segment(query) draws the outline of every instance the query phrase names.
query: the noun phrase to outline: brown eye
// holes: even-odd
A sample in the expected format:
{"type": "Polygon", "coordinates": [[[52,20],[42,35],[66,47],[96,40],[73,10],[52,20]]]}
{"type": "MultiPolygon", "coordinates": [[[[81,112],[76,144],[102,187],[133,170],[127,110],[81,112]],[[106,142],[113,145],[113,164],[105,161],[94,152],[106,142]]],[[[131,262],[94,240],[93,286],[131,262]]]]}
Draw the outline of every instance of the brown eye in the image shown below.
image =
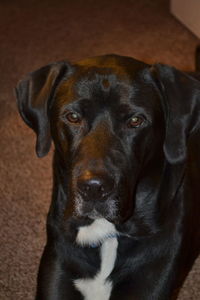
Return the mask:
{"type": "Polygon", "coordinates": [[[80,123],[81,122],[81,118],[80,117],[77,113],[73,112],[68,112],[65,116],[66,119],[71,123],[80,123]]]}
{"type": "Polygon", "coordinates": [[[130,128],[134,128],[138,127],[142,125],[144,121],[144,118],[140,116],[132,116],[128,121],[127,126],[130,128]]]}

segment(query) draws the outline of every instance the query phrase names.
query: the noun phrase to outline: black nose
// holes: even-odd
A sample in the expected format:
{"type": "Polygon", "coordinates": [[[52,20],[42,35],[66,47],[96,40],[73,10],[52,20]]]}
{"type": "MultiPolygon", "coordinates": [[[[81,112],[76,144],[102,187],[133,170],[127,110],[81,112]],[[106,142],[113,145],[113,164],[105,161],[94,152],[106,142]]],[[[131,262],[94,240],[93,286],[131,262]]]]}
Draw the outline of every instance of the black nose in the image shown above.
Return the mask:
{"type": "Polygon", "coordinates": [[[86,176],[82,176],[78,179],[77,184],[78,188],[80,192],[86,201],[99,199],[100,200],[106,200],[106,198],[113,190],[114,186],[114,182],[111,177],[105,176],[107,177],[103,176],[99,177],[98,176],[87,178],[83,178],[86,176]]]}

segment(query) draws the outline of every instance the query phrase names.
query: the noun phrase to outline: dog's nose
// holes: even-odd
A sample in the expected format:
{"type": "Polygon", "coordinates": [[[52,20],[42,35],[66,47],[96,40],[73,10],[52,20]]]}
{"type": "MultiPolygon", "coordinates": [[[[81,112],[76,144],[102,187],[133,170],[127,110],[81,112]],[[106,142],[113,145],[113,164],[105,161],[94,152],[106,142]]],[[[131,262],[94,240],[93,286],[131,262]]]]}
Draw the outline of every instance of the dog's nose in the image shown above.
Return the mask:
{"type": "Polygon", "coordinates": [[[106,200],[106,196],[107,196],[112,192],[114,185],[112,178],[106,177],[96,177],[84,178],[84,176],[78,179],[77,185],[80,192],[86,201],[98,199],[101,200],[106,200]]]}

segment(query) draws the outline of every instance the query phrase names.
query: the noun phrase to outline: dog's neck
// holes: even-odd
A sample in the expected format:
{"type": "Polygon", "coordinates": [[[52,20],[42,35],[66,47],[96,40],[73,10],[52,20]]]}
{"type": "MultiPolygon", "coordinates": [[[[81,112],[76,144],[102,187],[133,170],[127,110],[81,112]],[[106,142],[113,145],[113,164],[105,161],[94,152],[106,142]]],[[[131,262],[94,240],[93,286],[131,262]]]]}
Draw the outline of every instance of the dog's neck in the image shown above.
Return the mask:
{"type": "Polygon", "coordinates": [[[94,300],[92,299],[100,300],[102,299],[107,300],[109,299],[113,286],[112,281],[109,280],[109,276],[114,268],[117,256],[118,241],[117,238],[118,233],[113,224],[103,218],[100,218],[93,221],[90,225],[84,226],[79,227],[76,239],[76,243],[80,246],[84,248],[85,246],[94,247],[100,247],[100,252],[101,264],[100,269],[97,273],[94,278],[84,278],[76,279],[74,282],[75,287],[79,290],[86,300],[94,300]]]}

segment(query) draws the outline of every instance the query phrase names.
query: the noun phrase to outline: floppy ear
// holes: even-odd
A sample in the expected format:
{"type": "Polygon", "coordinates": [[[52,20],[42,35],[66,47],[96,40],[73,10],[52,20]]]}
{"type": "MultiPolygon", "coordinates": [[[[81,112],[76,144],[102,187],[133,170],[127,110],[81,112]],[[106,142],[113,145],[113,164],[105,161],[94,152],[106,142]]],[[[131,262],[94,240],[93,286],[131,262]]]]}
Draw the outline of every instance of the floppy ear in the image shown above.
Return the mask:
{"type": "Polygon", "coordinates": [[[16,88],[16,95],[18,107],[21,116],[27,125],[32,128],[35,132],[37,136],[36,147],[36,152],[38,157],[42,157],[46,155],[49,151],[51,144],[51,139],[50,126],[48,118],[48,109],[52,102],[56,88],[63,77],[67,72],[69,65],[65,62],[58,62],[43,67],[27,75],[24,79],[19,82],[16,88]]]}
{"type": "Polygon", "coordinates": [[[183,162],[187,156],[187,141],[190,135],[200,124],[200,114],[199,116],[200,108],[200,82],[187,74],[167,65],[157,64],[152,67],[152,71],[157,78],[161,91],[166,121],[166,135],[164,145],[164,151],[167,161],[172,164],[177,164],[183,162]]]}

